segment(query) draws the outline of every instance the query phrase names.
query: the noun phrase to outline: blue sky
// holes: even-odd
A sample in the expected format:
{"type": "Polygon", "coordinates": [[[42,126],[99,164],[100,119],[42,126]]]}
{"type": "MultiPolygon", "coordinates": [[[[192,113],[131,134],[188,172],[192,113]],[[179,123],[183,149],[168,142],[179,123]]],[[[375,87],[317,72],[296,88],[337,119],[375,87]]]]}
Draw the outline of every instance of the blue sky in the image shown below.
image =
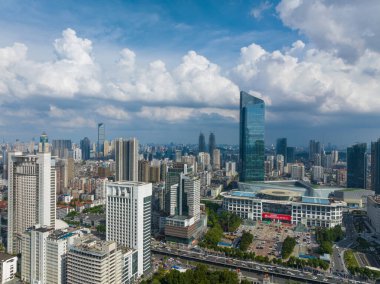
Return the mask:
{"type": "Polygon", "coordinates": [[[143,142],[172,142],[196,143],[199,132],[215,131],[217,143],[238,143],[238,90],[245,90],[263,98],[267,104],[266,140],[269,145],[278,137],[286,136],[292,145],[306,145],[309,139],[318,139],[340,145],[377,139],[380,135],[378,108],[380,104],[380,49],[378,12],[380,8],[379,1],[347,1],[289,0],[284,1],[0,1],[0,112],[0,134],[10,141],[18,138],[27,142],[45,129],[51,138],[72,138],[75,142],[86,136],[96,138],[96,122],[105,122],[107,138],[135,136],[143,142]]]}

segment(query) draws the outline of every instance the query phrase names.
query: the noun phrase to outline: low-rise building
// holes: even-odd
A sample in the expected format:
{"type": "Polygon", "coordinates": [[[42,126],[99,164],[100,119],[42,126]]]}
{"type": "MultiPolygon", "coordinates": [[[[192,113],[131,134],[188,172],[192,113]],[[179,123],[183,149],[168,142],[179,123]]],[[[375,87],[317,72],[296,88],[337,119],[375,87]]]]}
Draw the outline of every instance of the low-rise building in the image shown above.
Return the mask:
{"type": "Polygon", "coordinates": [[[295,224],[303,224],[307,226],[326,227],[330,228],[342,224],[343,214],[343,209],[347,207],[347,203],[340,201],[336,201],[332,199],[303,196],[298,192],[289,190],[271,189],[265,189],[257,192],[237,191],[233,191],[224,195],[223,204],[223,208],[238,215],[243,219],[260,220],[275,220],[295,224]]]}
{"type": "Polygon", "coordinates": [[[17,256],[15,256],[3,253],[0,252],[0,284],[7,283],[13,280],[17,271],[17,260],[18,260],[17,256]]]}

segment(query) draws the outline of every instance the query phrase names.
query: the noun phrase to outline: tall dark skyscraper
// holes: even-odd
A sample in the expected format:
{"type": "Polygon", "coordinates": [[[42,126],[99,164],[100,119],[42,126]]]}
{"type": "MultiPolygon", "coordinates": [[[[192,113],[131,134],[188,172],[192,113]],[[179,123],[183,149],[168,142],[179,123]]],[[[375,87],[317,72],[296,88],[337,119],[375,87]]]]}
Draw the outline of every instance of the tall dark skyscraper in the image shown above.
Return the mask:
{"type": "Polygon", "coordinates": [[[84,139],[80,141],[80,145],[82,157],[83,158],[81,159],[85,161],[90,159],[90,152],[91,144],[89,138],[85,137],[84,139]]]}
{"type": "Polygon", "coordinates": [[[264,101],[243,91],[240,94],[240,138],[239,136],[240,152],[240,181],[244,182],[263,181],[264,179],[264,144],[265,110],[265,105],[264,101]]]}
{"type": "Polygon", "coordinates": [[[286,165],[287,161],[287,138],[279,138],[277,139],[276,148],[276,155],[283,155],[284,157],[284,161],[286,165]]]}
{"type": "Polygon", "coordinates": [[[380,195],[380,140],[379,138],[376,142],[372,142],[371,145],[371,186],[372,190],[374,190],[376,195],[380,195]]]}
{"type": "Polygon", "coordinates": [[[347,148],[347,188],[366,188],[366,151],[367,145],[364,143],[360,143],[347,148]]]}
{"type": "Polygon", "coordinates": [[[203,133],[200,133],[199,138],[199,144],[198,151],[201,152],[206,152],[206,146],[205,137],[203,133]]]}
{"type": "Polygon", "coordinates": [[[287,147],[287,163],[294,163],[295,161],[295,147],[287,147]]]}
{"type": "Polygon", "coordinates": [[[314,161],[315,157],[315,154],[321,154],[321,146],[319,141],[311,140],[310,139],[309,146],[309,159],[310,161],[314,161]]]}
{"type": "Polygon", "coordinates": [[[97,158],[104,156],[104,150],[105,132],[105,124],[103,123],[98,123],[98,133],[97,150],[97,158]]]}
{"type": "Polygon", "coordinates": [[[216,142],[214,133],[211,132],[209,136],[209,152],[211,159],[211,164],[213,164],[213,153],[216,148],[216,142]]]}

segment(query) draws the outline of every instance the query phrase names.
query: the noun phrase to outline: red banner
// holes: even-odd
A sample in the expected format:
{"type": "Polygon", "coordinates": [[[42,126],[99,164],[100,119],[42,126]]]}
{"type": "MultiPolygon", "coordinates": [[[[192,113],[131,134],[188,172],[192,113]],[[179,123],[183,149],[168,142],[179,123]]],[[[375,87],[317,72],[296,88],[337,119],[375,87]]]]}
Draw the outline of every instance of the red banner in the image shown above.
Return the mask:
{"type": "Polygon", "coordinates": [[[288,221],[291,222],[291,215],[278,214],[272,213],[262,213],[262,218],[265,219],[272,219],[284,221],[288,221]]]}

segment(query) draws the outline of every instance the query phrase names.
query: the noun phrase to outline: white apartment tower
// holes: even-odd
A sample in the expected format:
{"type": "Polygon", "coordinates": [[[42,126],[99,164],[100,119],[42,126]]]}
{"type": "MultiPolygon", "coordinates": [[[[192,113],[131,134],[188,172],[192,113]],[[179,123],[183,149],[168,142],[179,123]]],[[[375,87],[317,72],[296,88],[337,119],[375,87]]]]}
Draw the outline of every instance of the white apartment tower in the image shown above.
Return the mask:
{"type": "Polygon", "coordinates": [[[221,166],[220,149],[214,149],[213,152],[213,169],[218,170],[219,170],[221,166]]]}
{"type": "Polygon", "coordinates": [[[151,236],[151,210],[152,184],[139,182],[124,181],[122,182],[113,182],[107,184],[107,192],[106,235],[107,241],[114,241],[121,245],[137,250],[138,256],[138,276],[142,275],[151,268],[151,244],[150,240],[151,236]]]}
{"type": "Polygon", "coordinates": [[[116,172],[116,181],[138,181],[138,142],[136,138],[132,138],[127,140],[120,138],[115,140],[115,150],[116,172]]]}
{"type": "Polygon", "coordinates": [[[20,250],[22,235],[26,229],[38,224],[45,226],[55,227],[56,205],[55,165],[55,160],[52,159],[46,134],[43,134],[40,139],[38,155],[24,155],[20,152],[10,152],[8,156],[8,238],[7,251],[11,254],[19,254],[20,250]]]}

